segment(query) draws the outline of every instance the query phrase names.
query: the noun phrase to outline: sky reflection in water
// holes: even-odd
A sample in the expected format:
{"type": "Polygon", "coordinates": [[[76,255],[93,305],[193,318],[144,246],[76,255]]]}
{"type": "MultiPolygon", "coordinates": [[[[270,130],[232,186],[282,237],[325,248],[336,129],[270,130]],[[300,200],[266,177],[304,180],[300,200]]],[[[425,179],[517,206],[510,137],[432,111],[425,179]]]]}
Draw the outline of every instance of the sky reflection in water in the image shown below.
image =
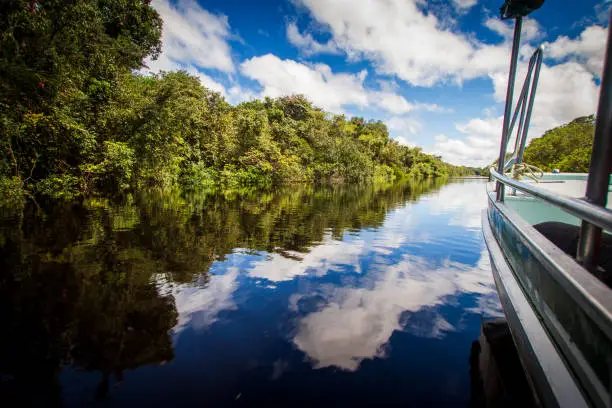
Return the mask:
{"type": "MultiPolygon", "coordinates": [[[[170,332],[174,358],[131,368],[114,379],[109,368],[106,377],[121,386],[111,387],[104,399],[112,406],[155,406],[248,405],[257,404],[318,405],[413,404],[421,406],[466,406],[470,395],[468,360],[471,342],[478,337],[481,316],[501,316],[501,312],[491,275],[488,256],[481,237],[480,214],[486,203],[483,181],[463,181],[410,193],[408,186],[400,192],[356,192],[358,197],[367,197],[358,211],[343,210],[342,197],[317,201],[317,191],[298,197],[314,209],[308,214],[291,206],[274,214],[278,222],[265,230],[265,243],[259,243],[267,212],[245,211],[245,202],[233,207],[244,209],[219,211],[222,218],[239,217],[238,231],[220,228],[228,234],[225,254],[214,242],[215,259],[205,272],[190,279],[179,279],[164,266],[150,272],[149,280],[161,297],[174,299],[177,314],[176,323],[170,332]],[[327,217],[325,223],[317,220],[319,213],[327,217]],[[260,218],[251,223],[249,216],[260,218]]],[[[100,369],[82,369],[83,364],[66,365],[60,376],[61,398],[67,406],[76,406],[91,402],[100,383],[100,369]]],[[[206,246],[211,237],[195,229],[189,240],[206,246]]],[[[139,226],[150,221],[151,211],[140,215],[139,226]]],[[[156,235],[153,227],[141,236],[156,235]]],[[[130,225],[131,234],[139,229],[130,225]]]]}

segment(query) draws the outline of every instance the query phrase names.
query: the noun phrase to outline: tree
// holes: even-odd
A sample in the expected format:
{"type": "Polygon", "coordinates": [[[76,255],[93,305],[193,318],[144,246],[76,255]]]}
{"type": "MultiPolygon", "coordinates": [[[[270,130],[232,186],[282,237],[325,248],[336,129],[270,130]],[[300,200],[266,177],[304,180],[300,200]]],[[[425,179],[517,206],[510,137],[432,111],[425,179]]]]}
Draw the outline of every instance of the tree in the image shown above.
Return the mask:
{"type": "Polygon", "coordinates": [[[588,172],[592,147],[594,131],[594,116],[592,115],[575,119],[567,124],[546,131],[542,137],[532,140],[525,150],[524,157],[524,161],[528,163],[539,167],[546,171],[552,171],[554,168],[564,172],[588,172]]]}
{"type": "Polygon", "coordinates": [[[274,185],[301,182],[330,183],[387,182],[407,177],[444,177],[461,171],[438,158],[404,146],[392,140],[384,122],[330,114],[315,106],[302,94],[245,102],[233,107],[219,94],[204,87],[197,77],[178,71],[146,76],[133,72],[142,67],[145,56],[156,57],[160,51],[161,19],[147,0],[8,0],[0,5],[0,71],[0,204],[23,205],[27,197],[47,196],[67,200],[97,192],[116,194],[148,186],[164,188],[209,189],[222,186],[235,188],[269,188],[274,185]]]}
{"type": "Polygon", "coordinates": [[[113,94],[118,76],[127,71],[141,68],[145,56],[155,57],[160,53],[161,20],[158,14],[145,0],[88,0],[76,1],[54,0],[7,0],[0,5],[0,108],[0,153],[2,157],[4,177],[10,174],[20,180],[27,189],[49,178],[45,185],[63,186],[67,192],[82,188],[80,165],[94,158],[96,149],[103,150],[103,142],[97,140],[95,119],[99,109],[113,94]]]}

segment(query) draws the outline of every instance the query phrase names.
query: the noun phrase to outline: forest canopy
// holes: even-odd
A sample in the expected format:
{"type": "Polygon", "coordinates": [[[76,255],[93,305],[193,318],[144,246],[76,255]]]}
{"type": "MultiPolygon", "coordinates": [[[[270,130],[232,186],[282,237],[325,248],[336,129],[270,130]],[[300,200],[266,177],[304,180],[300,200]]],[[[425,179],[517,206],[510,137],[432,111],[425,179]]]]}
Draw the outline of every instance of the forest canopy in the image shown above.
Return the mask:
{"type": "Polygon", "coordinates": [[[569,172],[586,173],[589,169],[594,133],[594,115],[577,118],[566,124],[546,131],[542,137],[532,140],[527,147],[524,154],[524,161],[528,163],[539,167],[545,171],[551,171],[557,169],[563,172],[569,172]]]}
{"type": "Polygon", "coordinates": [[[149,186],[195,189],[217,186],[262,188],[292,182],[365,182],[388,181],[404,177],[440,177],[473,174],[473,169],[449,165],[440,158],[400,144],[391,139],[384,123],[328,113],[316,107],[302,95],[295,95],[231,105],[220,95],[202,86],[197,78],[184,72],[163,72],[157,75],[138,74],[146,57],[156,58],[161,50],[162,19],[146,0],[84,0],[80,1],[48,0],[7,0],[0,5],[0,192],[5,202],[22,202],[25,197],[42,195],[60,199],[69,199],[95,192],[116,192],[149,186]]]}

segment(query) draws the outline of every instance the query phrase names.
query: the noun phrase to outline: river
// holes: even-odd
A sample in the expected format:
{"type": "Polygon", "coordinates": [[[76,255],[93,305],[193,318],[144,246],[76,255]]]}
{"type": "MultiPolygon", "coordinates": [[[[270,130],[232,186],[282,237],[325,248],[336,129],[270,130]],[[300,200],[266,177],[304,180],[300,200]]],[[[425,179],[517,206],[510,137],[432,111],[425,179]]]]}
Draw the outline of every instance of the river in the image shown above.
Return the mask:
{"type": "Polygon", "coordinates": [[[468,406],[470,402],[469,356],[472,342],[478,338],[482,318],[502,315],[491,274],[488,255],[481,236],[480,215],[486,204],[485,185],[482,180],[458,180],[447,183],[427,182],[380,186],[292,187],[269,193],[189,195],[142,192],[117,200],[90,198],[78,203],[32,206],[18,215],[5,215],[0,225],[0,405],[140,407],[265,406],[468,406]]]}

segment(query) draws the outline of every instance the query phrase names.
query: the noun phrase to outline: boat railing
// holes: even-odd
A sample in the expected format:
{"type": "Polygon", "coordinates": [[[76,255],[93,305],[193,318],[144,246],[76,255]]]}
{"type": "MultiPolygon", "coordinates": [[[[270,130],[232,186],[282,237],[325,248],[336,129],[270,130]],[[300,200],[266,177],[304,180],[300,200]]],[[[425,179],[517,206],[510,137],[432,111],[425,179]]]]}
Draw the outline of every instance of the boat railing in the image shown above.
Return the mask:
{"type": "Polygon", "coordinates": [[[612,230],[612,213],[605,209],[609,187],[610,172],[612,168],[612,30],[608,34],[595,128],[591,159],[585,195],[583,199],[558,196],[505,176],[504,172],[515,163],[520,163],[525,147],[543,55],[541,48],[537,49],[531,57],[524,85],[515,110],[512,115],[513,94],[518,60],[518,52],[522,22],[522,17],[518,16],[515,23],[514,34],[504,117],[502,128],[502,137],[497,167],[491,174],[496,180],[496,200],[503,203],[505,196],[505,185],[509,185],[528,194],[536,196],[576,216],[582,220],[576,258],[578,262],[591,272],[597,269],[603,229],[612,230]],[[518,116],[519,128],[514,152],[510,160],[506,160],[506,149],[518,116]],[[526,99],[530,88],[530,99],[526,99]]]}
{"type": "MultiPolygon", "coordinates": [[[[491,198],[488,215],[489,226],[506,262],[513,268],[514,277],[550,338],[591,403],[598,407],[612,407],[610,387],[612,375],[612,304],[609,269],[600,266],[599,255],[602,250],[603,230],[612,231],[612,211],[606,208],[612,164],[612,30],[609,29],[596,120],[591,159],[584,198],[571,197],[555,193],[538,185],[515,178],[518,172],[513,166],[522,162],[543,56],[541,48],[536,49],[530,60],[524,84],[514,110],[514,88],[517,68],[522,19],[526,1],[507,0],[502,10],[502,20],[505,15],[503,10],[515,8],[514,12],[505,17],[515,19],[514,33],[499,156],[495,168],[490,168],[490,175],[496,186],[495,194],[491,198]],[[506,186],[547,203],[568,213],[581,221],[580,233],[575,253],[558,247],[509,205],[505,205],[506,186]],[[517,122],[518,129],[514,151],[510,156],[505,153],[517,122]],[[515,175],[509,177],[506,173],[510,168],[515,175]]],[[[547,351],[539,350],[544,359],[547,351]]],[[[535,7],[543,2],[534,1],[535,7]]]]}
{"type": "Polygon", "coordinates": [[[520,95],[515,107],[513,117],[508,129],[505,133],[504,142],[506,146],[503,150],[506,150],[515,125],[518,119],[519,123],[514,151],[504,164],[504,170],[507,170],[515,164],[521,163],[526,145],[532,112],[543,58],[543,51],[539,46],[530,58],[528,68],[520,95]]]}
{"type": "Polygon", "coordinates": [[[562,209],[568,213],[584,221],[606,230],[612,231],[612,211],[584,200],[552,193],[549,191],[531,184],[520,181],[499,173],[491,167],[490,172],[491,176],[497,181],[514,188],[526,194],[536,197],[562,209]]]}

